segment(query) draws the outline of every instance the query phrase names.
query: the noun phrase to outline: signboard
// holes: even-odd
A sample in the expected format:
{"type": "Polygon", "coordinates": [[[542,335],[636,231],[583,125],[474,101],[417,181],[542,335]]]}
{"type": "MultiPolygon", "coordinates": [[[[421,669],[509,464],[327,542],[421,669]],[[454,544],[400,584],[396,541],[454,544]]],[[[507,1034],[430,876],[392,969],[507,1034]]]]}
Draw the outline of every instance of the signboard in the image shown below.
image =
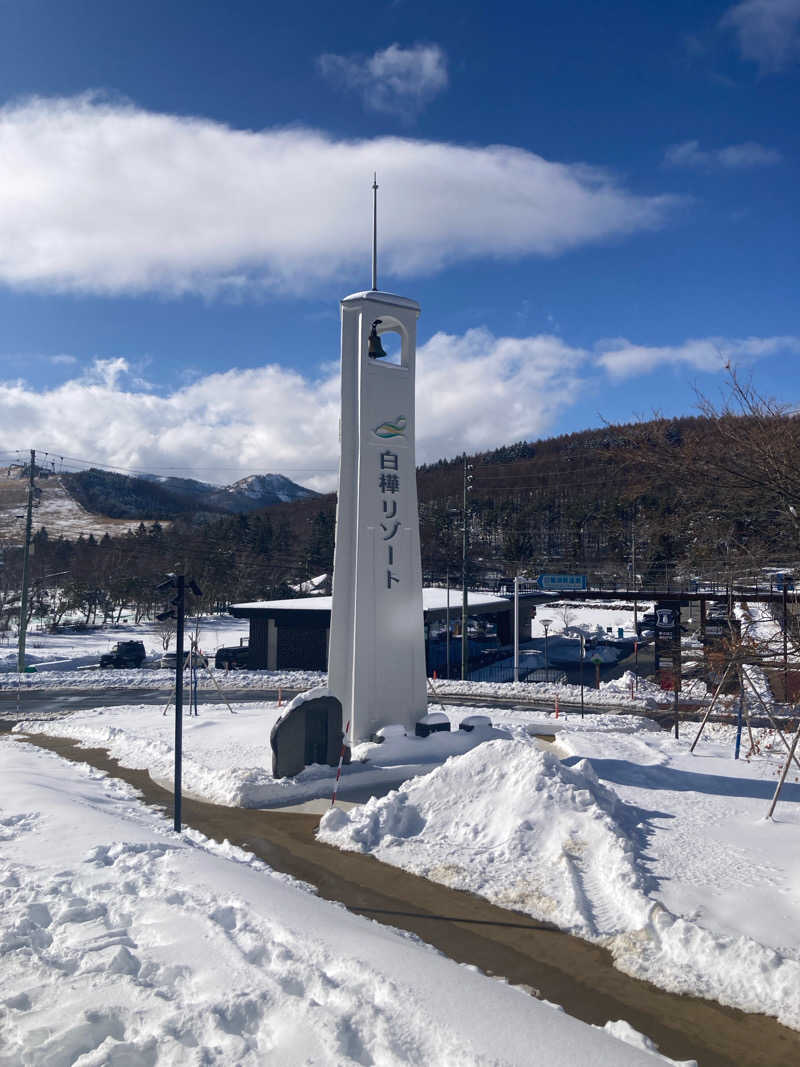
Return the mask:
{"type": "Polygon", "coordinates": [[[662,689],[681,689],[681,606],[679,602],[662,601],[655,605],[656,622],[655,626],[654,665],[662,689]]]}
{"type": "Polygon", "coordinates": [[[536,580],[538,587],[543,590],[564,592],[585,591],[587,588],[587,575],[563,574],[541,574],[536,580]]]}

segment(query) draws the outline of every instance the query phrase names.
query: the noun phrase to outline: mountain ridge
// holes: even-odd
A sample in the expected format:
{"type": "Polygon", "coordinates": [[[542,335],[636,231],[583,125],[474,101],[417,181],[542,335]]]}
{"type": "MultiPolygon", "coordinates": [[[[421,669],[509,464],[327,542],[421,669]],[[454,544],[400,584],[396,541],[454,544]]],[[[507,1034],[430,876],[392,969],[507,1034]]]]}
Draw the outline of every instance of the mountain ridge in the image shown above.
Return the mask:
{"type": "Polygon", "coordinates": [[[314,497],[319,494],[279,474],[261,474],[251,475],[225,486],[219,486],[193,479],[147,474],[135,476],[125,475],[94,468],[67,473],[60,476],[67,492],[90,514],[145,521],[174,519],[180,517],[247,513],[277,504],[314,497]]]}

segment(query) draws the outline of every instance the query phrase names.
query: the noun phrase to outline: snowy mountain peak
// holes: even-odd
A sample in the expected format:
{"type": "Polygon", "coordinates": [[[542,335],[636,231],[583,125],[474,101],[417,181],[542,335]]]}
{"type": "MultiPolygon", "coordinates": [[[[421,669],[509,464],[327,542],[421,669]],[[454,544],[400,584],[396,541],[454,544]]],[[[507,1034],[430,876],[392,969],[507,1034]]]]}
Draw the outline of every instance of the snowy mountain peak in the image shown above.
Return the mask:
{"type": "Polygon", "coordinates": [[[228,493],[244,495],[253,500],[263,500],[268,503],[273,502],[276,497],[281,503],[316,495],[313,491],[299,485],[284,476],[279,474],[268,473],[247,476],[226,487],[228,493]]]}

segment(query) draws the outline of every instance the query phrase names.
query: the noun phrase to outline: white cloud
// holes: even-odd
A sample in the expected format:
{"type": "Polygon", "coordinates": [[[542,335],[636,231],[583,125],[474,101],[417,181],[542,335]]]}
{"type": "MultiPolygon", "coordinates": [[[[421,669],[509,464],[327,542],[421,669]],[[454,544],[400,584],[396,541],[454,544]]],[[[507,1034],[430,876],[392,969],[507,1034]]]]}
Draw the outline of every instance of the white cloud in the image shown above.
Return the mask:
{"type": "Polygon", "coordinates": [[[666,165],[703,170],[719,169],[740,170],[776,165],[782,160],[781,153],[774,149],[764,147],[756,142],[747,142],[711,150],[701,150],[698,140],[689,140],[667,147],[664,161],[666,165]]]}
{"type": "Polygon", "coordinates": [[[101,293],[247,292],[254,287],[274,292],[306,290],[331,278],[354,288],[368,279],[371,232],[370,183],[375,168],[381,185],[380,221],[381,277],[437,272],[449,263],[479,258],[558,254],[574,247],[662,225],[678,198],[634,196],[604,171],[584,165],[554,163],[519,148],[504,146],[471,147],[401,138],[342,141],[308,129],[236,130],[212,121],[158,113],[86,96],[68,99],[39,99],[0,109],[0,284],[31,289],[101,293]]]}
{"type": "Polygon", "coordinates": [[[578,399],[586,351],[568,346],[558,337],[545,334],[521,338],[496,338],[485,329],[474,329],[459,337],[438,332],[419,350],[417,368],[417,432],[419,461],[433,460],[466,451],[482,450],[514,441],[536,437],[550,430],[560,413],[578,399]]]}
{"type": "Polygon", "coordinates": [[[77,363],[76,357],[68,354],[57,354],[49,357],[49,362],[54,365],[73,365],[77,363]]]}
{"type": "Polygon", "coordinates": [[[800,57],[800,0],[744,0],[725,13],[720,23],[722,27],[736,33],[742,57],[758,64],[762,73],[773,73],[781,70],[800,57]]]}
{"type": "Polygon", "coordinates": [[[598,344],[596,362],[606,370],[612,378],[621,379],[648,373],[660,365],[670,365],[706,372],[720,371],[729,363],[747,362],[781,353],[800,354],[800,338],[791,336],[777,336],[765,338],[728,339],[721,336],[688,340],[678,346],[654,346],[636,345],[624,338],[609,340],[598,344]]]}
{"type": "MultiPolygon", "coordinates": [[[[339,386],[338,364],[325,363],[314,378],[275,364],[253,369],[234,369],[201,377],[165,395],[159,395],[131,369],[127,359],[96,360],[91,368],[63,383],[38,392],[22,381],[0,382],[0,419],[6,440],[99,464],[152,472],[168,471],[226,484],[248,473],[279,472],[320,491],[335,489],[338,452],[339,386]]],[[[690,340],[679,346],[642,346],[620,339],[600,343],[593,353],[547,333],[522,337],[497,337],[483,327],[458,335],[437,333],[419,348],[417,362],[417,458],[420,463],[542,436],[557,430],[559,416],[586,394],[593,366],[600,365],[614,381],[649,372],[662,364],[718,372],[728,361],[745,362],[777,353],[800,354],[800,337],[690,340]]]]}
{"type": "Polygon", "coordinates": [[[415,115],[436,95],[448,87],[447,56],[437,44],[417,44],[407,49],[394,43],[385,49],[376,51],[372,56],[325,54],[318,58],[320,72],[331,82],[358,93],[365,108],[380,112],[397,114],[408,117],[415,115]]]}
{"type": "MultiPolygon", "coordinates": [[[[339,382],[337,366],[327,365],[316,380],[276,365],[209,375],[161,397],[137,385],[125,359],[98,360],[89,372],[41,393],[20,382],[0,383],[0,417],[6,439],[27,442],[55,453],[115,466],[150,471],[179,467],[175,472],[226,483],[250,472],[282,472],[315,489],[335,488],[338,451],[339,382]]],[[[545,433],[577,394],[581,366],[587,355],[554,337],[499,338],[480,328],[461,336],[437,334],[418,350],[417,453],[419,462],[545,433]]]]}

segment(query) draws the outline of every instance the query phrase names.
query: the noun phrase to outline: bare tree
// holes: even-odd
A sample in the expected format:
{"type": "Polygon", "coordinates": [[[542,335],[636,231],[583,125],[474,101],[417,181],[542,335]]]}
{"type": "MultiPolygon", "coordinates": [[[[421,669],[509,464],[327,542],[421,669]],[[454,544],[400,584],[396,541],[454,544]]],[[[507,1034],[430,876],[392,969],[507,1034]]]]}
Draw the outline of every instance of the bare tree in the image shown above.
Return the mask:
{"type": "Polygon", "coordinates": [[[157,622],[156,628],[160,638],[164,652],[168,650],[173,638],[176,634],[176,621],[173,617],[168,619],[157,622]]]}
{"type": "Polygon", "coordinates": [[[800,540],[800,465],[797,458],[800,453],[800,412],[760,394],[750,381],[744,381],[735,368],[727,364],[728,394],[720,404],[716,404],[703,395],[699,395],[699,406],[710,427],[719,447],[710,449],[706,456],[706,463],[727,484],[767,496],[776,510],[793,529],[796,543],[800,540]]]}

